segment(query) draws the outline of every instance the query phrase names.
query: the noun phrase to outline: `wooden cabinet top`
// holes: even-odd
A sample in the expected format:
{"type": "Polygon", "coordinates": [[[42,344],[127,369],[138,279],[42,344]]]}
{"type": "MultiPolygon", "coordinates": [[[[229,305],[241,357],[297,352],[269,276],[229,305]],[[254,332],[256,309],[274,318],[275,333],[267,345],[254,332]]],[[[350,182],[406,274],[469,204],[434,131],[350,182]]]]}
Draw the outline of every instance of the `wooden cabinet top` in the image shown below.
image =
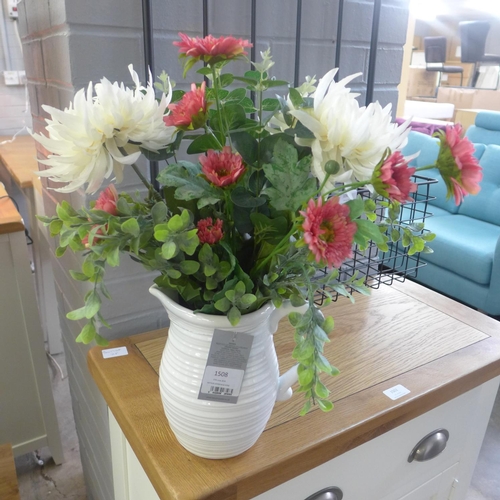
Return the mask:
{"type": "MultiPolygon", "coordinates": [[[[335,328],[325,349],[327,357],[342,372],[336,378],[324,378],[336,407],[327,414],[316,408],[304,417],[297,415],[303,403],[303,394],[295,394],[289,402],[277,403],[264,433],[252,448],[238,457],[224,460],[207,460],[192,455],[178,444],[164,415],[158,387],[158,368],[167,333],[165,329],[113,341],[109,347],[127,346],[128,356],[103,359],[101,346],[92,348],[88,356],[89,370],[161,499],[249,499],[356,447],[450,400],[500,374],[500,323],[438,294],[407,281],[373,291],[371,296],[356,295],[355,305],[343,297],[323,310],[335,317],[335,328]],[[394,401],[382,392],[399,384],[409,389],[410,393],[394,401]]],[[[274,338],[282,372],[292,366],[293,335],[288,320],[283,320],[274,338]]]]}
{"type": "Polygon", "coordinates": [[[0,182],[0,234],[5,234],[20,231],[24,231],[24,225],[21,216],[2,184],[0,182]]]}
{"type": "MultiPolygon", "coordinates": [[[[0,145],[0,160],[16,183],[18,187],[22,189],[32,187],[35,180],[34,172],[38,171],[37,156],[34,139],[29,135],[17,136],[13,142],[9,142],[0,145]]],[[[11,137],[0,137],[0,142],[11,140],[11,137]]]]}

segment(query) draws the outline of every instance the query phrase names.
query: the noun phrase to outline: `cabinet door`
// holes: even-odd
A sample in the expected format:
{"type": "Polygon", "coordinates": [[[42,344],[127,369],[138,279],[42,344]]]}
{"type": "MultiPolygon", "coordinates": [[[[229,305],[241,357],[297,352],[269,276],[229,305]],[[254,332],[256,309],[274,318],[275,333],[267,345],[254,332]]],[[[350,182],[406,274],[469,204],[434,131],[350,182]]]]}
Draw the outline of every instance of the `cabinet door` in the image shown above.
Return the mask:
{"type": "Polygon", "coordinates": [[[400,500],[452,500],[453,496],[452,495],[456,479],[456,475],[458,471],[458,463],[457,463],[436,476],[416,489],[400,498],[400,500]]]}

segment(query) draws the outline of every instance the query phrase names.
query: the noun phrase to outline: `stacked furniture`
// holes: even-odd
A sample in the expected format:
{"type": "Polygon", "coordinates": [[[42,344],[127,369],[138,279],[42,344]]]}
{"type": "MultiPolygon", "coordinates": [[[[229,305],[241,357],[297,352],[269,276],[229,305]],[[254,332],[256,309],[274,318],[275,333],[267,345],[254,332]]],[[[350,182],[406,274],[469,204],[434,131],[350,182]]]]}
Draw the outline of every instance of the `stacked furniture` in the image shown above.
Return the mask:
{"type": "Polygon", "coordinates": [[[463,67],[459,66],[445,65],[447,48],[446,36],[437,36],[435,37],[425,37],[424,42],[426,70],[439,73],[439,78],[437,86],[439,88],[441,80],[442,73],[451,73],[460,74],[461,79],[460,82],[461,87],[463,84],[463,67]]]}
{"type": "MultiPolygon", "coordinates": [[[[466,135],[474,143],[476,150],[475,155],[483,169],[483,177],[480,194],[466,197],[463,203],[457,207],[452,199],[446,201],[446,187],[437,169],[426,171],[427,176],[436,178],[439,182],[430,186],[430,195],[436,198],[429,202],[428,211],[434,215],[426,220],[426,228],[438,235],[430,245],[435,252],[431,254],[421,254],[421,258],[427,265],[419,270],[416,281],[490,315],[500,315],[500,112],[479,112],[474,125],[468,129],[466,135]]],[[[426,166],[435,162],[439,150],[437,138],[411,131],[408,144],[403,151],[406,156],[420,151],[420,155],[411,162],[416,166],[426,166]]]]}

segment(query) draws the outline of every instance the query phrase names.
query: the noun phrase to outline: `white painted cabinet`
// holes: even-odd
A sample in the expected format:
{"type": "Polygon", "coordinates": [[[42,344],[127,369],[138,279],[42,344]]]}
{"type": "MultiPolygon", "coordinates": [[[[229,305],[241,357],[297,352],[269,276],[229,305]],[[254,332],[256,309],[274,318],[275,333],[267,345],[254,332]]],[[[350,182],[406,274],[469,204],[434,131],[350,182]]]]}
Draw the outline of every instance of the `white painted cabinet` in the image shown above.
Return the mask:
{"type": "MultiPolygon", "coordinates": [[[[343,500],[464,500],[472,475],[498,388],[500,376],[408,422],[254,498],[254,500],[304,500],[324,488],[336,486],[343,492],[343,500]],[[422,462],[408,462],[408,456],[416,444],[424,437],[435,430],[444,428],[450,433],[444,451],[432,459],[422,462]]],[[[110,411],[110,422],[115,492],[115,499],[142,500],[155,500],[159,498],[113,416],[110,411]]],[[[330,415],[335,418],[334,412],[330,415]]]]}

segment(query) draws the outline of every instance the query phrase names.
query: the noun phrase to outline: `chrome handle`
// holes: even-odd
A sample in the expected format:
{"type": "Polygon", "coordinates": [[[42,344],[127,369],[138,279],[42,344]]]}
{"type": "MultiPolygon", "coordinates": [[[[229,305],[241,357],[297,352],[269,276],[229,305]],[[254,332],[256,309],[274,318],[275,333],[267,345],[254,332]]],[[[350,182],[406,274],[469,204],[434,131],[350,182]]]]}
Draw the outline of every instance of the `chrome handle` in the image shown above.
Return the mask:
{"type": "Polygon", "coordinates": [[[330,487],[319,491],[308,497],[304,500],[342,500],[343,496],[343,493],[341,489],[336,487],[330,487]]]}
{"type": "Polygon", "coordinates": [[[408,458],[408,462],[412,462],[414,460],[421,462],[433,459],[445,449],[449,436],[449,432],[445,429],[437,429],[421,439],[413,449],[408,458]]]}

